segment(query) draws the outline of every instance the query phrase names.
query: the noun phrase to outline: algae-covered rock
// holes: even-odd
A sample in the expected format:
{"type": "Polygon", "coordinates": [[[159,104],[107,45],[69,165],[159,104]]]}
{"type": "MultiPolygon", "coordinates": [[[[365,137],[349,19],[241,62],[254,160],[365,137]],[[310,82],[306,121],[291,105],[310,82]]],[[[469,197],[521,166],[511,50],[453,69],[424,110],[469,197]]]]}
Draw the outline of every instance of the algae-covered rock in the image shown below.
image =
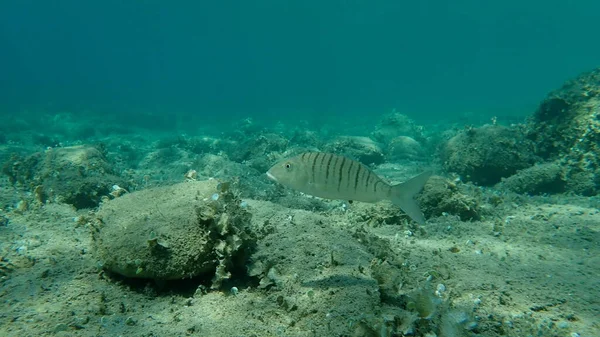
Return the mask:
{"type": "Polygon", "coordinates": [[[463,180],[482,185],[492,185],[498,182],[503,178],[511,176],[519,170],[532,166],[536,160],[533,141],[527,140],[520,129],[494,125],[488,125],[478,128],[469,128],[462,131],[451,139],[442,147],[441,156],[444,167],[447,171],[457,173],[463,180]]]}
{"type": "Polygon", "coordinates": [[[408,136],[420,142],[424,140],[425,138],[423,134],[423,128],[415,123],[412,119],[405,115],[397,112],[393,112],[383,116],[382,120],[377,125],[371,135],[373,139],[383,144],[388,144],[395,138],[401,136],[408,136]]]}
{"type": "Polygon", "coordinates": [[[421,207],[421,209],[427,218],[438,216],[445,214],[457,215],[462,221],[475,220],[480,219],[481,213],[481,208],[478,200],[471,196],[461,193],[458,186],[452,182],[439,176],[432,176],[428,181],[424,188],[423,192],[416,198],[421,207]]]}
{"type": "Polygon", "coordinates": [[[548,193],[559,193],[564,192],[566,185],[564,178],[564,169],[557,163],[553,162],[535,165],[520,171],[514,175],[503,180],[498,187],[507,189],[517,193],[536,195],[548,193]]]}
{"type": "Polygon", "coordinates": [[[366,165],[371,165],[373,164],[378,165],[384,163],[384,156],[381,148],[378,143],[368,137],[354,136],[342,136],[325,145],[325,151],[343,155],[354,159],[366,165]]]}
{"type": "Polygon", "coordinates": [[[16,155],[12,156],[3,166],[3,173],[7,175],[12,184],[18,183],[32,190],[40,203],[48,200],[62,202],[72,205],[77,208],[92,208],[97,206],[104,196],[109,195],[115,185],[126,186],[125,182],[115,174],[115,171],[107,160],[103,146],[81,145],[68,147],[50,148],[43,152],[39,152],[27,157],[23,157],[16,155]]]}
{"type": "Polygon", "coordinates": [[[228,278],[238,270],[242,270],[247,257],[255,243],[248,227],[251,215],[240,204],[240,200],[231,192],[223,188],[215,179],[204,181],[191,181],[170,186],[154,188],[131,193],[103,204],[97,214],[97,220],[93,227],[93,239],[96,255],[105,270],[128,277],[167,280],[190,278],[201,275],[212,278],[214,288],[219,287],[222,281],[228,278]]]}
{"type": "Polygon", "coordinates": [[[313,148],[318,148],[322,146],[323,142],[320,136],[317,132],[303,128],[297,128],[291,132],[290,144],[294,146],[306,147],[313,148]]]}
{"type": "Polygon", "coordinates": [[[566,82],[561,88],[550,93],[542,102],[527,126],[528,137],[536,143],[536,154],[548,161],[557,160],[565,171],[566,191],[584,195],[595,195],[600,193],[600,67],[574,79],[566,82]]]}
{"type": "Polygon", "coordinates": [[[257,136],[247,137],[239,140],[240,144],[232,149],[229,154],[229,158],[234,161],[242,163],[243,162],[256,169],[262,172],[266,172],[269,168],[271,164],[268,159],[268,155],[275,151],[277,153],[285,151],[288,145],[289,140],[275,133],[265,133],[257,136]]]}
{"type": "Polygon", "coordinates": [[[600,140],[600,113],[599,109],[600,91],[600,68],[599,68],[566,82],[562,87],[557,90],[550,92],[542,102],[528,125],[528,136],[537,143],[536,151],[542,157],[549,158],[569,153],[573,146],[590,146],[597,145],[600,140]]]}
{"type": "Polygon", "coordinates": [[[352,204],[352,213],[353,221],[374,227],[378,227],[384,225],[404,225],[414,227],[415,223],[411,221],[407,214],[391,203],[382,202],[373,204],[361,203],[352,204]]]}
{"type": "Polygon", "coordinates": [[[414,139],[410,137],[406,136],[398,136],[391,140],[387,148],[386,153],[386,157],[390,160],[399,160],[408,159],[412,160],[417,159],[422,159],[424,152],[421,144],[414,139]]]}

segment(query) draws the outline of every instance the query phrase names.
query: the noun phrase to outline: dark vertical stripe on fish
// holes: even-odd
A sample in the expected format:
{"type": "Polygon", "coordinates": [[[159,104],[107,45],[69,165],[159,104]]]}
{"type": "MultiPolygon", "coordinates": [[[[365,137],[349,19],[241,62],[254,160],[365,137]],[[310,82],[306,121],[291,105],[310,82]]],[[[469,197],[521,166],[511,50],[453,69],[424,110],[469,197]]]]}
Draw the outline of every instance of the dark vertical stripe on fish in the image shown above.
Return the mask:
{"type": "Polygon", "coordinates": [[[361,179],[359,179],[361,183],[361,185],[362,185],[365,179],[368,169],[366,167],[364,168],[363,169],[361,173],[360,178],[361,179]]]}
{"type": "Polygon", "coordinates": [[[383,183],[381,180],[377,180],[379,181],[375,182],[374,187],[374,192],[377,192],[377,185],[380,183],[384,184],[383,183]]]}
{"type": "Polygon", "coordinates": [[[318,156],[321,154],[316,152],[312,159],[312,181],[314,184],[316,175],[315,168],[316,163],[318,156]]]}
{"type": "Polygon", "coordinates": [[[350,162],[350,165],[347,172],[346,177],[346,191],[350,190],[349,189],[350,180],[352,168],[354,166],[354,162],[352,159],[350,162]]]}
{"type": "Polygon", "coordinates": [[[359,175],[362,169],[362,165],[359,164],[357,170],[355,177],[354,186],[354,191],[356,192],[358,184],[359,179],[359,175]]]}
{"type": "Polygon", "coordinates": [[[330,165],[332,160],[334,156],[330,154],[328,156],[327,166],[326,167],[326,171],[325,186],[327,186],[331,167],[330,165]]]}
{"type": "Polygon", "coordinates": [[[365,182],[365,192],[369,191],[368,190],[369,185],[369,181],[372,175],[371,171],[369,170],[368,169],[368,174],[366,179],[365,182]]]}
{"type": "MultiPolygon", "coordinates": [[[[306,167],[308,168],[312,160],[312,155],[313,157],[314,153],[308,153],[308,155],[306,157],[306,162],[307,166],[306,167]]],[[[312,179],[312,176],[309,177],[312,179]]],[[[311,173],[312,175],[312,172],[311,173]]]]}
{"type": "Polygon", "coordinates": [[[335,161],[334,161],[332,166],[331,167],[331,173],[330,173],[332,177],[332,186],[334,186],[334,182],[333,178],[335,177],[335,173],[337,170],[338,157],[336,156],[331,156],[334,157],[335,161]]]}
{"type": "Polygon", "coordinates": [[[325,152],[321,158],[321,160],[319,166],[319,174],[322,178],[323,172],[323,165],[325,158],[329,155],[327,154],[325,152]]]}
{"type": "Polygon", "coordinates": [[[339,192],[340,190],[342,179],[342,175],[344,164],[345,166],[346,158],[344,157],[342,157],[342,161],[340,166],[339,171],[337,191],[339,192]]]}
{"type": "Polygon", "coordinates": [[[317,157],[320,155],[318,154],[320,153],[316,152],[311,155],[313,156],[309,158],[312,164],[312,180],[313,184],[315,182],[315,178],[317,178],[317,174],[315,171],[315,165],[317,162],[317,157]]]}

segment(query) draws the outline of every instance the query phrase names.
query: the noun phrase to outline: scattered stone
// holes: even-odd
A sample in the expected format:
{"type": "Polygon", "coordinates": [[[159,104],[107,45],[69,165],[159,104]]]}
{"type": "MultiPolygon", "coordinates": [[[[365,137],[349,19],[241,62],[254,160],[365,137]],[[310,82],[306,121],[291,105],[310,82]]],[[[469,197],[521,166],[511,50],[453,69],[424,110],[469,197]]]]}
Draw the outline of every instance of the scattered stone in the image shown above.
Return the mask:
{"type": "Polygon", "coordinates": [[[59,323],[54,327],[53,332],[56,333],[57,333],[68,330],[68,325],[64,323],[59,323]]]}
{"type": "Polygon", "coordinates": [[[127,317],[125,321],[126,325],[131,326],[133,326],[137,324],[137,320],[134,318],[130,316],[128,317],[127,317]]]}
{"type": "Polygon", "coordinates": [[[0,227],[4,227],[8,225],[9,221],[9,218],[3,215],[0,215],[0,227]]]}

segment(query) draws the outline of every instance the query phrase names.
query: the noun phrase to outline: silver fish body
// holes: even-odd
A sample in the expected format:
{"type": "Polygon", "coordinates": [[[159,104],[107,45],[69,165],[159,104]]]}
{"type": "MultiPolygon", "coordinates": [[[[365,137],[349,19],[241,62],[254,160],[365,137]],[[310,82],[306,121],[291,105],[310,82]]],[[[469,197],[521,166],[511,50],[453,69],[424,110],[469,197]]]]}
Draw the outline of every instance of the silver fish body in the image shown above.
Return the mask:
{"type": "Polygon", "coordinates": [[[406,182],[396,185],[390,185],[361,163],[345,157],[329,153],[315,152],[306,152],[291,158],[286,159],[273,166],[266,174],[269,178],[283,185],[307,194],[328,199],[352,200],[372,203],[384,200],[390,200],[399,206],[414,220],[419,223],[425,223],[423,215],[413,198],[423,187],[431,174],[430,172],[424,173],[406,182]]]}

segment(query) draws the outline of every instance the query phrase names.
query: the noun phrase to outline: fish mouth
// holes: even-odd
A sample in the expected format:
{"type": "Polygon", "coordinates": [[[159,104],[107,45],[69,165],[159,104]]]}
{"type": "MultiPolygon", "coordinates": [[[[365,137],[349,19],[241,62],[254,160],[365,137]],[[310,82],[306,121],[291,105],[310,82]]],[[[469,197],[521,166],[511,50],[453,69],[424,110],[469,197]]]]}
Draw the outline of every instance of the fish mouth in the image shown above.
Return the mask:
{"type": "Polygon", "coordinates": [[[277,182],[277,179],[269,172],[266,173],[266,174],[269,179],[273,181],[277,182]]]}

